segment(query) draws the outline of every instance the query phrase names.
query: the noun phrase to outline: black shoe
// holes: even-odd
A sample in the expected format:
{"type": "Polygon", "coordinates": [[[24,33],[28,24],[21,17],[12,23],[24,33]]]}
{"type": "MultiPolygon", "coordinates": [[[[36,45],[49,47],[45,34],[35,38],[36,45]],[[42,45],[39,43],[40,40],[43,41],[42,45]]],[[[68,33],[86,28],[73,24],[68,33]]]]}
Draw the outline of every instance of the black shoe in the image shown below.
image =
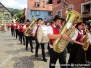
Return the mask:
{"type": "Polygon", "coordinates": [[[44,60],[42,61],[47,62],[47,59],[45,58],[42,59],[44,60]]]}
{"type": "Polygon", "coordinates": [[[33,50],[30,51],[33,53],[33,50]]]}
{"type": "Polygon", "coordinates": [[[22,44],[25,45],[25,43],[22,44]]]}
{"type": "Polygon", "coordinates": [[[37,53],[35,56],[38,57],[37,53]]]}
{"type": "Polygon", "coordinates": [[[26,52],[28,49],[29,48],[26,48],[26,52]]]}

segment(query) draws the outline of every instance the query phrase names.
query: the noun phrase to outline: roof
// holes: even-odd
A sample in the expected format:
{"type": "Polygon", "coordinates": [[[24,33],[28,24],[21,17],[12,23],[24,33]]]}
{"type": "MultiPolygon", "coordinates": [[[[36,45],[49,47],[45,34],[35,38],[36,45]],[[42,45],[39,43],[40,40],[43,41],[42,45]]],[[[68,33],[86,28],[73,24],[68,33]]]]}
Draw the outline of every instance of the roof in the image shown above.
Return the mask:
{"type": "Polygon", "coordinates": [[[4,5],[0,2],[0,4],[4,7],[13,15],[4,5]]]}
{"type": "Polygon", "coordinates": [[[52,4],[50,4],[44,3],[46,4],[44,8],[43,5],[43,1],[40,1],[28,0],[28,8],[31,10],[39,10],[48,11],[52,11],[52,4]],[[39,7],[35,7],[35,2],[40,2],[40,7],[38,8],[39,7]]]}

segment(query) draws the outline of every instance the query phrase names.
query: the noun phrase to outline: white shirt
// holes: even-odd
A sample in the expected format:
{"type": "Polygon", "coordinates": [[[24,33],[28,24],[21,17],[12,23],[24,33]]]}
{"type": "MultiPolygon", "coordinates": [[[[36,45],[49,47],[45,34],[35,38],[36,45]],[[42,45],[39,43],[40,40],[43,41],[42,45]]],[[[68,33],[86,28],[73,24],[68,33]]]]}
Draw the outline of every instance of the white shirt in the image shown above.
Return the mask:
{"type": "Polygon", "coordinates": [[[16,24],[13,25],[16,26],[16,24]]]}
{"type": "MultiPolygon", "coordinates": [[[[47,36],[49,34],[53,34],[53,30],[51,24],[48,28],[47,32],[47,36]]],[[[49,44],[50,48],[53,48],[53,46],[49,44]]],[[[52,26],[57,27],[55,25],[52,26]]]]}
{"type": "Polygon", "coordinates": [[[23,28],[26,28],[26,25],[24,25],[23,28]]]}
{"type": "MultiPolygon", "coordinates": [[[[37,27],[39,26],[35,25],[33,29],[33,33],[36,33],[37,27]]],[[[38,25],[39,25],[39,24],[38,23],[38,25]]]]}
{"type": "Polygon", "coordinates": [[[18,30],[20,28],[19,24],[18,26],[18,30]]]}
{"type": "Polygon", "coordinates": [[[83,34],[83,31],[80,32],[77,28],[75,31],[75,33],[72,38],[72,40],[76,40],[77,39],[78,33],[83,34]]]}
{"type": "MultiPolygon", "coordinates": [[[[53,34],[53,30],[51,24],[48,28],[47,32],[47,36],[49,34],[53,34]]],[[[57,27],[55,25],[52,26],[57,27]]]]}
{"type": "Polygon", "coordinates": [[[89,32],[88,34],[88,40],[86,41],[91,41],[91,34],[89,32]]]}

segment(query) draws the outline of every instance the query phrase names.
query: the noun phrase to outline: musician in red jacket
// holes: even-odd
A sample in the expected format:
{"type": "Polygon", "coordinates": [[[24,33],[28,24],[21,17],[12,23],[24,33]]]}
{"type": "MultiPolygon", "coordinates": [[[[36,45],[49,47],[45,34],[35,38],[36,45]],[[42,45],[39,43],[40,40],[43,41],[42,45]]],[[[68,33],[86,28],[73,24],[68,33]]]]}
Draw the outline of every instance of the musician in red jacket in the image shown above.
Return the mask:
{"type": "Polygon", "coordinates": [[[15,36],[15,26],[13,21],[12,20],[11,27],[11,32],[12,36],[15,36]]]}
{"type": "Polygon", "coordinates": [[[22,40],[23,38],[23,43],[25,46],[25,42],[24,33],[25,29],[23,24],[20,24],[19,32],[20,34],[20,41],[22,45],[22,40]]]}
{"type": "Polygon", "coordinates": [[[16,40],[18,35],[19,37],[19,23],[20,22],[16,21],[16,25],[15,29],[16,33],[16,40]]]}
{"type": "MultiPolygon", "coordinates": [[[[28,34],[30,34],[30,36],[25,36],[26,40],[26,50],[28,50],[28,42],[30,45],[31,51],[33,54],[33,46],[32,42],[33,38],[32,36],[32,32],[28,34]]],[[[26,22],[26,29],[30,27],[29,26],[31,23],[28,19],[26,22]]]]}
{"type": "MultiPolygon", "coordinates": [[[[61,64],[66,64],[66,56],[65,49],[62,53],[58,53],[53,50],[53,42],[58,38],[62,38],[62,37],[67,40],[68,38],[69,37],[65,34],[61,34],[60,35],[59,30],[62,20],[62,19],[58,17],[60,16],[55,16],[54,20],[53,18],[54,22],[49,26],[47,33],[48,37],[50,41],[49,42],[49,47],[50,59],[49,68],[55,68],[57,59],[59,59],[59,61],[60,65],[59,63],[60,68],[67,68],[65,66],[61,66],[61,64]]],[[[61,44],[60,43],[60,45],[61,45],[61,44]]],[[[58,65],[58,64],[57,63],[57,65],[58,65]]]]}

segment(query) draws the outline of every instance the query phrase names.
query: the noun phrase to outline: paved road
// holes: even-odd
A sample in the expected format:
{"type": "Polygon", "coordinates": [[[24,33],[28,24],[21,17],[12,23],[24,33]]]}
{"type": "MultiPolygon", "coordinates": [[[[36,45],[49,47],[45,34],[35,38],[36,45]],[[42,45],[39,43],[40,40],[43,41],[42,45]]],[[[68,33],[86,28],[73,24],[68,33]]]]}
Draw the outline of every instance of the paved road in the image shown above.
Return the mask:
{"type": "MultiPolygon", "coordinates": [[[[43,62],[42,60],[41,49],[39,49],[39,57],[37,58],[35,57],[35,53],[36,52],[32,53],[31,54],[30,49],[29,47],[29,51],[25,51],[25,45],[20,44],[20,42],[17,38],[17,41],[14,36],[13,38],[10,33],[10,31],[4,33],[0,32],[0,68],[50,68],[48,67],[49,65],[49,56],[47,50],[47,44],[46,47],[46,52],[47,62],[43,62]]],[[[67,54],[67,59],[68,61],[69,54],[67,54]]],[[[35,44],[33,44],[34,49],[35,48],[35,44]]],[[[57,67],[55,68],[59,68],[61,67],[57,67]]],[[[33,50],[35,51],[35,49],[33,50]]]]}

